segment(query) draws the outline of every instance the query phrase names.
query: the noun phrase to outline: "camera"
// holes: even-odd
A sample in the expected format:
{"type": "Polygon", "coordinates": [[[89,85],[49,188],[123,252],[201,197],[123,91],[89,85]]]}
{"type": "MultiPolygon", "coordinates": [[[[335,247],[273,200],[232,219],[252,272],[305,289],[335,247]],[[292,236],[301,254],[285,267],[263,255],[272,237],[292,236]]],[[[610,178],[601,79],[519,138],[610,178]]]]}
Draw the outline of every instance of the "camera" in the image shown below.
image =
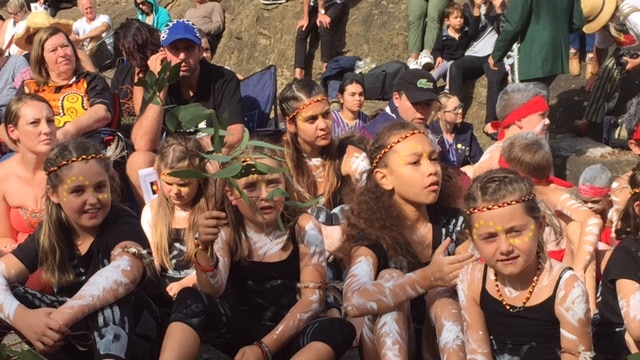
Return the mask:
{"type": "Polygon", "coordinates": [[[622,48],[618,48],[614,53],[615,61],[616,59],[616,64],[620,69],[624,70],[627,66],[627,61],[623,58],[627,57],[632,59],[636,59],[640,57],[640,53],[626,49],[622,48]]]}

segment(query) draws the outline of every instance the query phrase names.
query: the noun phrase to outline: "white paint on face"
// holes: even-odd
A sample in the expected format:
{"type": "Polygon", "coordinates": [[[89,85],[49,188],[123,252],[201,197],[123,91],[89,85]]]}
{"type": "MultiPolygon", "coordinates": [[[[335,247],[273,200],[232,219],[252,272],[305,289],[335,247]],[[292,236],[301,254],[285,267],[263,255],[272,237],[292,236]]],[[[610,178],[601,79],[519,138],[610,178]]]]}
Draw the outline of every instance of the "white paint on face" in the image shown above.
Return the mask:
{"type": "Polygon", "coordinates": [[[366,181],[367,177],[367,173],[371,168],[370,161],[365,152],[361,152],[363,153],[358,153],[354,154],[351,160],[352,174],[354,174],[354,178],[358,186],[363,186],[366,181]]]}
{"type": "Polygon", "coordinates": [[[18,301],[13,295],[10,289],[9,283],[7,281],[8,273],[6,268],[4,264],[0,262],[0,319],[4,320],[11,324],[15,315],[15,313],[19,305],[18,301]]]}

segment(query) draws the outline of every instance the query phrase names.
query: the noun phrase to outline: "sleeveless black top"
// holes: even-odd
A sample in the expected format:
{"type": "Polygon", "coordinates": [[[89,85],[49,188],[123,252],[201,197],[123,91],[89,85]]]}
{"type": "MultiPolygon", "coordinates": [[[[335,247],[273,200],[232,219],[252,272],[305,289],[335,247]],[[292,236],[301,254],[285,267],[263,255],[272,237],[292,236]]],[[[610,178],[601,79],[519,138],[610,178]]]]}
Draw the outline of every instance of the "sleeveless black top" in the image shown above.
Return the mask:
{"type": "Polygon", "coordinates": [[[483,273],[482,288],[480,299],[480,306],[485,315],[485,319],[491,341],[494,359],[547,360],[559,360],[561,356],[560,331],[560,324],[555,314],[555,299],[560,280],[570,268],[565,268],[558,278],[552,294],[541,303],[525,307],[517,312],[511,312],[504,307],[501,301],[492,296],[486,289],[487,265],[485,265],[483,273]]]}
{"type": "Polygon", "coordinates": [[[232,262],[230,266],[229,276],[226,289],[223,297],[235,308],[244,312],[262,323],[276,326],[281,320],[297,302],[297,285],[300,281],[300,265],[299,246],[295,237],[294,226],[289,229],[289,240],[292,244],[292,250],[285,259],[274,262],[263,262],[247,260],[232,262]]]}

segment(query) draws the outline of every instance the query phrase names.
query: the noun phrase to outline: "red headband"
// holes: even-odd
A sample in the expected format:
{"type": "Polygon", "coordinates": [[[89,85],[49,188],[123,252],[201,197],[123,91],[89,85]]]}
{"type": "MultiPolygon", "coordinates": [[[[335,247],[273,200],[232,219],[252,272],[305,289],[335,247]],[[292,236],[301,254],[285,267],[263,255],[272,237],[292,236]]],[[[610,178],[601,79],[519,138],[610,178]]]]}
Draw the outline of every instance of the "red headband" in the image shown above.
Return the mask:
{"type": "Polygon", "coordinates": [[[640,140],[640,123],[636,128],[631,139],[632,140],[636,141],[640,140]]]}
{"type": "Polygon", "coordinates": [[[505,129],[514,124],[519,120],[536,113],[549,111],[549,107],[544,97],[540,95],[536,95],[531,99],[527,102],[518,108],[513,111],[500,122],[498,140],[502,140],[504,137],[504,133],[505,129]]]}
{"type": "Polygon", "coordinates": [[[602,197],[607,196],[610,192],[610,188],[608,187],[602,187],[591,185],[583,184],[579,184],[578,187],[578,191],[581,195],[585,196],[594,197],[602,197]]]}

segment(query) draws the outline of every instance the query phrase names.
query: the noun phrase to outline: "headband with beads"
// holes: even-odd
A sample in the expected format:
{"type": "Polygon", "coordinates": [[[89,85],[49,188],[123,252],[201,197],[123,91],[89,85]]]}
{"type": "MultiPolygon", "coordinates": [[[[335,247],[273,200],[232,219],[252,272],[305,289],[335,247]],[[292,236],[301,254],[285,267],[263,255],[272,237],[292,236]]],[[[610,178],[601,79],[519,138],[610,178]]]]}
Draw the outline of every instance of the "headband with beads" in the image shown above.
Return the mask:
{"type": "Polygon", "coordinates": [[[285,118],[285,122],[288,123],[294,119],[301,111],[310,106],[314,104],[328,99],[327,98],[326,96],[322,96],[310,100],[300,106],[295,110],[288,116],[285,118]]]}
{"type": "Polygon", "coordinates": [[[536,198],[535,194],[530,194],[517,199],[511,200],[496,204],[488,205],[480,207],[476,207],[467,209],[466,212],[469,215],[481,212],[485,212],[493,210],[500,209],[505,207],[522,203],[536,198]]]}
{"type": "Polygon", "coordinates": [[[384,155],[390,151],[390,150],[401,142],[410,137],[417,134],[421,134],[426,135],[425,131],[419,130],[413,130],[401,136],[397,139],[389,144],[383,149],[377,155],[372,163],[372,168],[375,169],[377,165],[384,155]]]}
{"type": "Polygon", "coordinates": [[[107,159],[106,155],[102,154],[92,154],[90,155],[83,155],[78,157],[74,157],[66,161],[63,161],[57,165],[50,168],[45,171],[45,172],[47,176],[57,171],[66,166],[79,161],[86,161],[94,159],[107,159]]]}
{"type": "Polygon", "coordinates": [[[630,190],[630,195],[632,195],[640,193],[640,188],[635,188],[630,190]]]}

